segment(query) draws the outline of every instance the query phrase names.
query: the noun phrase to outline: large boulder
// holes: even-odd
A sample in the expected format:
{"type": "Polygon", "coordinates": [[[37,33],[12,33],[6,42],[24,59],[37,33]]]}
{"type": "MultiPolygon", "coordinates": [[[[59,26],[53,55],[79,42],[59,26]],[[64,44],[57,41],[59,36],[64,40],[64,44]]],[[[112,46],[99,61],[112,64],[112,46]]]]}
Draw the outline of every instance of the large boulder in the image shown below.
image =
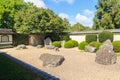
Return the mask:
{"type": "Polygon", "coordinates": [[[92,53],[97,49],[95,47],[87,45],[86,47],[85,45],[85,51],[87,52],[91,52],[92,53]]]}
{"type": "Polygon", "coordinates": [[[111,64],[115,64],[117,59],[117,58],[114,53],[113,48],[113,46],[110,40],[106,40],[100,47],[101,48],[97,51],[95,61],[96,62],[100,64],[107,65],[111,64]]]}
{"type": "Polygon", "coordinates": [[[45,53],[41,55],[40,58],[43,62],[43,66],[52,67],[56,67],[62,64],[62,63],[65,59],[63,56],[59,55],[53,55],[46,53],[45,53]]]}

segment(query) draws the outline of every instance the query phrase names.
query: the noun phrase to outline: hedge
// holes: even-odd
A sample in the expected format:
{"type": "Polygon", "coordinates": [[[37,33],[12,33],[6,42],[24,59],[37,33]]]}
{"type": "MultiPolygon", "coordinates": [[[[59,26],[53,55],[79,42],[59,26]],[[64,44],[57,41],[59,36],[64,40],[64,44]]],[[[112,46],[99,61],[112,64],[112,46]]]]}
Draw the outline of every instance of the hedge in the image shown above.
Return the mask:
{"type": "Polygon", "coordinates": [[[13,45],[16,46],[22,44],[28,45],[29,43],[29,35],[27,34],[14,34],[13,37],[13,45]]]}
{"type": "Polygon", "coordinates": [[[99,32],[98,38],[99,36],[99,42],[103,43],[105,41],[108,39],[112,40],[110,41],[113,42],[113,33],[109,31],[104,31],[100,33],[99,32]]]}
{"type": "Polygon", "coordinates": [[[97,41],[97,35],[95,34],[87,34],[85,38],[86,42],[89,43],[95,41],[97,41]]]}

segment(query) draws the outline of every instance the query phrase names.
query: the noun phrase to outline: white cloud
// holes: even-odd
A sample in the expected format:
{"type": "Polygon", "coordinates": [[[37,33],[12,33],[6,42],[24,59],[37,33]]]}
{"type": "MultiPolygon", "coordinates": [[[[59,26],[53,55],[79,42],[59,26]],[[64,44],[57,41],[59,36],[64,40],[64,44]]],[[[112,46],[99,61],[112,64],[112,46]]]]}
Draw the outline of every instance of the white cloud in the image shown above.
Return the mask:
{"type": "Polygon", "coordinates": [[[89,10],[90,9],[85,9],[84,11],[84,15],[89,16],[93,16],[94,14],[94,12],[89,10]]]}
{"type": "Polygon", "coordinates": [[[34,4],[36,6],[40,8],[46,8],[46,6],[44,2],[42,1],[44,0],[23,0],[26,2],[30,2],[34,4]]]}
{"type": "Polygon", "coordinates": [[[59,18],[60,16],[63,20],[64,18],[69,19],[69,15],[64,13],[60,13],[59,16],[59,18]]]}
{"type": "Polygon", "coordinates": [[[52,0],[58,3],[59,2],[66,2],[70,4],[74,3],[74,0],[52,0]]]}
{"type": "Polygon", "coordinates": [[[82,15],[79,13],[78,13],[75,18],[76,22],[78,22],[84,25],[85,26],[87,26],[92,27],[93,21],[93,19],[92,21],[93,17],[88,17],[84,15],[82,15]]]}

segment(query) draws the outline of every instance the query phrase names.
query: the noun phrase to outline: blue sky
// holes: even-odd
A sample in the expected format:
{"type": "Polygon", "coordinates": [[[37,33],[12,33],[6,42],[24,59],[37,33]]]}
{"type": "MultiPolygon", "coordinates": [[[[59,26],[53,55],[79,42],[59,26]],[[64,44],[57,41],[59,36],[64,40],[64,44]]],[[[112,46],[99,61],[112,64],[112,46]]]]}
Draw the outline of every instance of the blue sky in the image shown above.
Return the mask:
{"type": "Polygon", "coordinates": [[[97,5],[97,0],[23,0],[26,2],[31,2],[38,7],[48,8],[52,10],[62,18],[67,18],[71,25],[72,25],[78,22],[84,25],[85,26],[90,26],[90,28],[93,24],[93,20],[92,20],[94,16],[96,10],[95,7],[96,3],[97,5]]]}

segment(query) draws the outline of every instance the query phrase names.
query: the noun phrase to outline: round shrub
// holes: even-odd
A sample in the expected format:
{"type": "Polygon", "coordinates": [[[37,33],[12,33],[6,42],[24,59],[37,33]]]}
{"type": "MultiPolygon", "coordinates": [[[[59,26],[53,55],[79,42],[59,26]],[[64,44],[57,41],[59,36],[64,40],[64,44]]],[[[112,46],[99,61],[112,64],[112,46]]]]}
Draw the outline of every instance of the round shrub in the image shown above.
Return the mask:
{"type": "Polygon", "coordinates": [[[89,44],[88,43],[84,41],[82,42],[78,45],[78,47],[79,49],[84,50],[85,50],[85,46],[89,44]]]}
{"type": "Polygon", "coordinates": [[[114,52],[120,52],[120,41],[115,41],[112,43],[113,45],[114,52]]]}
{"type": "Polygon", "coordinates": [[[95,34],[87,34],[85,38],[86,42],[89,43],[95,41],[97,41],[97,35],[95,34]]]}
{"type": "Polygon", "coordinates": [[[95,42],[95,41],[88,44],[91,46],[96,47],[96,52],[98,50],[101,45],[101,43],[99,42],[95,42]]]}
{"type": "Polygon", "coordinates": [[[64,47],[67,48],[73,48],[74,46],[74,45],[72,41],[67,41],[66,43],[65,41],[64,47]]]}
{"type": "Polygon", "coordinates": [[[51,44],[53,44],[53,46],[60,48],[61,46],[61,42],[59,41],[55,41],[51,44]]]}
{"type": "Polygon", "coordinates": [[[99,32],[98,38],[99,36],[99,42],[103,43],[105,41],[108,39],[110,39],[112,43],[113,39],[113,33],[109,31],[104,31],[100,33],[99,32]]]}
{"type": "Polygon", "coordinates": [[[78,46],[78,42],[75,40],[70,40],[68,41],[72,42],[74,47],[77,47],[78,46]]]}

